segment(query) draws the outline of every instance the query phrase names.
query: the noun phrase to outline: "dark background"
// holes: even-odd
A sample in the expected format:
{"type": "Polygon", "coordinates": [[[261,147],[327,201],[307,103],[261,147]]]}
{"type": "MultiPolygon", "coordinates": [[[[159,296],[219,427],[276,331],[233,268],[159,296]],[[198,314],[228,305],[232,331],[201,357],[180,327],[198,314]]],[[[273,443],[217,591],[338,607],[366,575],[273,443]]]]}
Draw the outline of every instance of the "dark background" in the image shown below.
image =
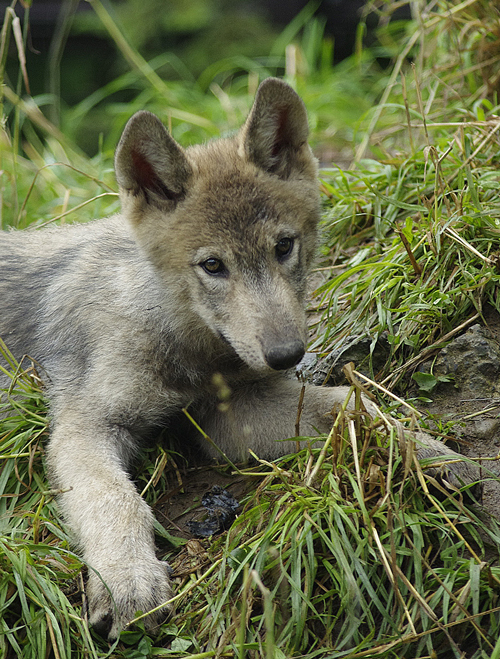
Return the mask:
{"type": "MultiPolygon", "coordinates": [[[[225,57],[242,54],[251,57],[262,57],[267,55],[276,37],[308,3],[303,0],[177,0],[115,0],[103,3],[117,21],[129,41],[147,59],[161,52],[172,50],[195,77],[209,64],[225,57]]],[[[62,97],[69,105],[74,104],[121,73],[126,66],[89,4],[82,0],[35,0],[29,11],[29,27],[26,27],[24,7],[18,3],[14,9],[28,31],[28,65],[32,95],[39,94],[50,89],[50,66],[55,66],[59,57],[62,97]]],[[[365,0],[323,0],[313,3],[317,8],[315,15],[324,20],[326,34],[333,39],[334,59],[337,63],[353,52],[357,28],[365,6],[365,0]]],[[[378,18],[373,11],[365,20],[368,26],[365,41],[373,40],[378,18]]],[[[410,18],[409,7],[405,6],[396,11],[397,18],[410,18]]],[[[1,16],[11,3],[0,2],[1,16]]],[[[18,60],[11,40],[11,59],[18,60]]]]}

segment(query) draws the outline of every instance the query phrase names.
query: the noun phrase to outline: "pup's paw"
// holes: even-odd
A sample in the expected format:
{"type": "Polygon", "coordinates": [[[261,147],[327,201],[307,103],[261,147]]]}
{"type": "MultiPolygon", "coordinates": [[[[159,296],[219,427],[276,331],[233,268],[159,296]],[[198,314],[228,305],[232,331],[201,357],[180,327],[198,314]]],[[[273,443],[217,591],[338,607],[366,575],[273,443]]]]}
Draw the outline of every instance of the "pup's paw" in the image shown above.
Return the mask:
{"type": "MultiPolygon", "coordinates": [[[[166,602],[172,595],[167,564],[156,560],[132,565],[108,565],[100,569],[98,573],[90,571],[87,587],[89,622],[99,634],[110,641],[116,639],[121,631],[135,618],[138,612],[146,613],[166,602]]],[[[142,620],[146,629],[152,630],[164,621],[169,613],[169,607],[165,606],[158,611],[147,616],[142,620]]]]}
{"type": "Polygon", "coordinates": [[[448,489],[459,489],[465,486],[472,485],[471,491],[476,499],[480,499],[482,488],[480,466],[454,451],[441,442],[424,433],[415,433],[417,456],[425,471],[448,489]]]}

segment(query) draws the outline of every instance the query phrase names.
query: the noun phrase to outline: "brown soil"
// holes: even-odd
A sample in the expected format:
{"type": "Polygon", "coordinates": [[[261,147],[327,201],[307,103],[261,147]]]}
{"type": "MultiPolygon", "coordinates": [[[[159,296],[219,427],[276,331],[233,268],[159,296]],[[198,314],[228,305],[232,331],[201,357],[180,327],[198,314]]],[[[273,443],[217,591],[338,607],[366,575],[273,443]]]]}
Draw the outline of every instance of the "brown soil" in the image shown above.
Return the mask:
{"type": "Polygon", "coordinates": [[[248,493],[255,488],[255,478],[232,473],[227,469],[214,466],[204,466],[185,470],[185,473],[178,473],[179,483],[163,495],[155,506],[155,513],[157,518],[167,531],[173,535],[186,539],[194,537],[188,528],[187,523],[191,521],[201,521],[206,515],[206,511],[201,504],[201,500],[204,494],[210,491],[214,485],[220,486],[232,494],[238,502],[242,502],[248,493]]]}

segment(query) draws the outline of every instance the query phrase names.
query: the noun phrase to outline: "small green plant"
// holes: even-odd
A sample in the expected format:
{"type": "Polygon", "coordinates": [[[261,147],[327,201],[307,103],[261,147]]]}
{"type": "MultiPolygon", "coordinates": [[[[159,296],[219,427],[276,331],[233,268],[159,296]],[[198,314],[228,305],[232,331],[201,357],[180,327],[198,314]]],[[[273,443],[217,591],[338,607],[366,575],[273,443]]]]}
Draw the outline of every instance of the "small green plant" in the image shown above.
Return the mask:
{"type": "Polygon", "coordinates": [[[431,373],[418,371],[412,374],[412,378],[417,384],[420,391],[430,394],[434,392],[438,385],[442,383],[448,383],[453,381],[453,377],[449,375],[439,375],[437,376],[431,373]]]}

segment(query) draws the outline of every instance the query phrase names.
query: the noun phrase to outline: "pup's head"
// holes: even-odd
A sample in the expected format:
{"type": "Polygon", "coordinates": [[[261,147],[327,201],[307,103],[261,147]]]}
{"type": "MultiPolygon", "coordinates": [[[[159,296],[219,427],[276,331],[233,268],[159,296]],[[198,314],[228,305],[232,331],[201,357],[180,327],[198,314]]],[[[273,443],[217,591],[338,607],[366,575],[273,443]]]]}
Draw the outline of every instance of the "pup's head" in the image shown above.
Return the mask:
{"type": "Polygon", "coordinates": [[[292,88],[278,79],[269,78],[260,85],[249,117],[236,136],[183,150],[172,138],[158,119],[150,113],[140,111],[129,120],[117,149],[115,167],[121,195],[123,212],[133,226],[137,242],[165,282],[167,295],[177,297],[176,306],[187,331],[200,334],[200,324],[231,347],[248,366],[257,370],[290,368],[300,360],[305,351],[306,327],[304,300],[307,273],[315,251],[319,204],[316,162],[307,143],[308,127],[305,106],[292,88]]]}

